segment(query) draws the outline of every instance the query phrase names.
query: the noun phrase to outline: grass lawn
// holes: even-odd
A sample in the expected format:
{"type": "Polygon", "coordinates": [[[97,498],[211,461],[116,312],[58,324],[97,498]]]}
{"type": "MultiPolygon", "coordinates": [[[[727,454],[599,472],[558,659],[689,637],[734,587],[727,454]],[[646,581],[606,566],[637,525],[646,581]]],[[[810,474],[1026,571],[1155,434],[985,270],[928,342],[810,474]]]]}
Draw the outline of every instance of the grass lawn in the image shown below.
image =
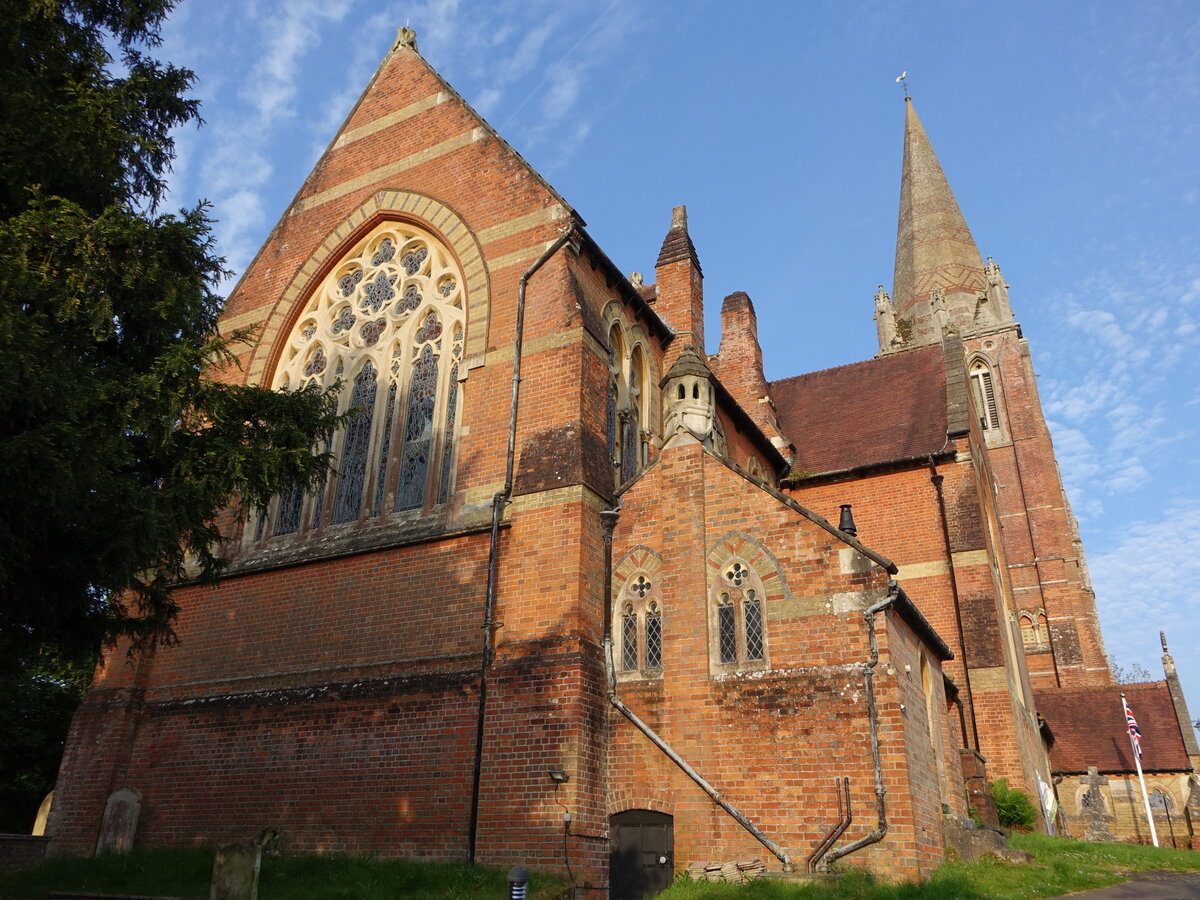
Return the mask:
{"type": "MultiPolygon", "coordinates": [[[[258,896],[262,900],[369,900],[478,898],[482,900],[507,897],[506,871],[449,863],[424,863],[339,856],[292,856],[263,859],[258,896]]],[[[143,850],[124,856],[49,861],[31,869],[0,873],[0,897],[4,900],[43,900],[48,890],[208,898],[213,858],[211,849],[175,849],[143,850]]],[[[529,900],[556,900],[566,891],[566,881],[535,873],[530,885],[529,900]]]]}
{"type": "MultiPolygon", "coordinates": [[[[1038,835],[1014,835],[1011,845],[1034,853],[1036,864],[1017,865],[993,860],[947,863],[925,884],[886,884],[854,872],[833,883],[803,886],[764,880],[744,886],[679,881],[660,897],[664,900],[875,900],[1001,900],[1048,897],[1116,883],[1132,872],[1154,870],[1200,871],[1200,853],[1124,844],[1095,844],[1038,835]]],[[[506,898],[506,871],[470,867],[462,864],[419,863],[333,856],[298,856],[266,859],[263,863],[259,900],[360,900],[506,898]]],[[[123,857],[50,861],[32,869],[0,874],[0,898],[7,900],[41,900],[49,889],[207,898],[212,862],[210,849],[164,849],[139,852],[123,857]]],[[[565,895],[566,881],[535,873],[529,892],[530,900],[558,900],[565,895]]]]}
{"type": "Polygon", "coordinates": [[[1124,881],[1126,873],[1154,870],[1200,871],[1200,853],[1126,844],[1098,844],[1032,834],[1013,834],[1011,846],[1029,851],[1037,857],[1037,863],[1021,865],[988,859],[973,863],[948,862],[923,884],[888,884],[854,872],[831,884],[797,886],[780,882],[760,881],[744,886],[679,881],[661,896],[661,900],[733,900],[738,897],[759,900],[911,900],[1009,900],[1050,897],[1124,881]]]}

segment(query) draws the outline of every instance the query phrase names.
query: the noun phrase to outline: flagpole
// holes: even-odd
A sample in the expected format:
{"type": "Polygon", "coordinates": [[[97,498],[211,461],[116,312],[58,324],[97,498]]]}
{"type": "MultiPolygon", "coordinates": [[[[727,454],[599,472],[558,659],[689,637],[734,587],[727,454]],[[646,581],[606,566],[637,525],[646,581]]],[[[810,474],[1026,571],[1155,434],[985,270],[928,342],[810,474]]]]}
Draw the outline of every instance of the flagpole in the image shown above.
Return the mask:
{"type": "MultiPolygon", "coordinates": [[[[1133,734],[1127,724],[1126,728],[1131,746],[1131,752],[1134,759],[1142,794],[1146,816],[1153,845],[1157,848],[1159,845],[1140,760],[1139,750],[1133,734]]],[[[1121,694],[1123,710],[1123,715],[1128,723],[1129,712],[1124,693],[1121,694]]]]}

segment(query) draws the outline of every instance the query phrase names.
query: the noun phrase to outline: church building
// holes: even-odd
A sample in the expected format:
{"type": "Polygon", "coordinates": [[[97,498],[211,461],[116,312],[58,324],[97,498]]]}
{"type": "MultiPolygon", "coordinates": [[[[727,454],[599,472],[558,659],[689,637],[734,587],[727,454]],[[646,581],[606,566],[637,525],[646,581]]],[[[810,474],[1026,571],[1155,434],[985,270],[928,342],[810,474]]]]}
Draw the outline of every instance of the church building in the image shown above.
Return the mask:
{"type": "MultiPolygon", "coordinates": [[[[48,827],[53,854],[87,854],[112,846],[242,842],[271,827],[286,851],[373,854],[549,869],[572,878],[578,896],[649,896],[683,870],[793,872],[860,865],[885,877],[924,878],[945,858],[946,832],[971,815],[994,816],[985,785],[998,777],[1027,792],[1054,823],[1056,786],[1081,775],[1055,769],[1058,716],[1066,730],[1076,694],[1113,689],[1078,531],[1062,486],[1029,355],[999,265],[981,257],[911,102],[907,101],[894,285],[875,294],[876,358],[768,383],[751,298],[735,290],[721,301],[721,335],[705,335],[703,270],[682,205],[672,212],[652,279],[624,274],[587,232],[583,218],[418,55],[414,33],[404,30],[229,298],[221,330],[262,325],[235,377],[281,389],[340,383],[349,424],[327,440],[336,462],[323,490],[278,496],[267,508],[231,510],[223,521],[228,565],[218,583],[180,586],[179,644],[126,664],[122,649],[107,658],[73,723],[48,827]]],[[[1193,754],[1172,770],[1177,829],[1191,841],[1200,806],[1193,754]]],[[[1183,707],[1171,723],[1194,743],[1183,707]]]]}

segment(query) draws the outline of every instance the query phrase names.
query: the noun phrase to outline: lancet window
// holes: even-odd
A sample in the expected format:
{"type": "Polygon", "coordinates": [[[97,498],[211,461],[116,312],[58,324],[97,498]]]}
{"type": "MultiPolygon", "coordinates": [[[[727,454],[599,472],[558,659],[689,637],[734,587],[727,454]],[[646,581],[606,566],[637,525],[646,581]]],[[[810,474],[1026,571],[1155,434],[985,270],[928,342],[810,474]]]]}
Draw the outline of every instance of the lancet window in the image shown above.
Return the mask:
{"type": "Polygon", "coordinates": [[[310,384],[342,384],[341,409],[350,414],[346,427],[326,441],[336,460],[327,485],[311,494],[296,491],[276,499],[266,514],[268,535],[277,537],[433,507],[448,500],[453,490],[457,427],[461,401],[460,377],[466,324],[461,272],[447,248],[429,232],[407,223],[389,222],[376,227],[341,259],[309,300],[285,344],[273,383],[275,387],[294,389],[310,384]]]}
{"type": "Polygon", "coordinates": [[[639,570],[629,578],[620,593],[614,631],[615,643],[614,652],[620,672],[624,674],[639,673],[653,677],[661,673],[663,666],[663,631],[662,622],[663,606],[657,576],[639,570]]]}
{"type": "Polygon", "coordinates": [[[976,409],[979,419],[981,428],[985,431],[994,431],[1000,429],[1000,419],[992,373],[986,363],[981,360],[977,360],[970,366],[970,377],[975,395],[976,409]]]}
{"type": "Polygon", "coordinates": [[[606,411],[606,426],[608,449],[614,470],[615,483],[619,485],[633,478],[648,461],[648,446],[649,372],[644,352],[640,344],[631,345],[621,321],[613,321],[610,328],[609,377],[606,411]]]}
{"type": "Polygon", "coordinates": [[[764,607],[765,592],[759,575],[741,559],[733,558],[723,565],[710,593],[712,614],[710,618],[712,657],[717,669],[724,670],[750,669],[765,667],[767,663],[766,613],[764,607]]]}

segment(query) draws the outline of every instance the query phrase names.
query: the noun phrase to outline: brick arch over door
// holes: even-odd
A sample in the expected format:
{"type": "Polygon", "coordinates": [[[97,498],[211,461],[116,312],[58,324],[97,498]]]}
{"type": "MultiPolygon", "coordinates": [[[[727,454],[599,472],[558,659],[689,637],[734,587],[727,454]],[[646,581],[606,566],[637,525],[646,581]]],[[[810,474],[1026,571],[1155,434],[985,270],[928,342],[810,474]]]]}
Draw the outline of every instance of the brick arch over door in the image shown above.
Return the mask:
{"type": "Polygon", "coordinates": [[[268,364],[272,364],[281,341],[289,334],[292,322],[303,306],[303,302],[320,283],[330,265],[340,259],[355,240],[379,223],[391,219],[407,220],[428,229],[438,236],[455,255],[465,282],[468,326],[464,356],[469,367],[486,351],[490,309],[490,283],[481,247],[475,235],[457,212],[426,194],[386,189],[375,193],[344,219],[326,238],[300,268],[264,322],[262,335],[248,367],[248,383],[265,384],[269,382],[268,364]]]}
{"type": "Polygon", "coordinates": [[[613,815],[635,809],[645,809],[674,816],[676,811],[676,794],[669,790],[640,787],[636,789],[624,788],[611,791],[608,798],[608,815],[613,815]]]}

